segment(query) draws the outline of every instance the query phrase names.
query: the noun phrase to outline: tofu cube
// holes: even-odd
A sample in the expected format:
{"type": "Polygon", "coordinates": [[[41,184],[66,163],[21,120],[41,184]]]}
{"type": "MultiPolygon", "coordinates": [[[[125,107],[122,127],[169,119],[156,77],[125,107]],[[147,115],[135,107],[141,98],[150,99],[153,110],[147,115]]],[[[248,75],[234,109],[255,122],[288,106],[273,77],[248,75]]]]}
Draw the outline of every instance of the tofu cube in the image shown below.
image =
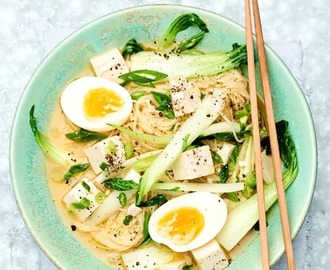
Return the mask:
{"type": "Polygon", "coordinates": [[[227,164],[232,153],[235,147],[235,145],[230,143],[224,142],[224,143],[221,149],[216,152],[220,155],[220,156],[222,160],[224,165],[226,165],[227,164]]]}
{"type": "Polygon", "coordinates": [[[229,264],[228,258],[223,250],[216,240],[213,240],[201,247],[193,250],[191,251],[193,255],[196,262],[200,268],[202,270],[220,270],[226,268],[229,264]]]}
{"type": "Polygon", "coordinates": [[[118,83],[122,83],[124,81],[118,78],[118,76],[119,76],[130,71],[129,70],[123,57],[119,50],[116,48],[108,51],[102,54],[95,56],[90,59],[90,62],[97,76],[100,77],[105,78],[118,83]]]}
{"type": "Polygon", "coordinates": [[[143,211],[141,208],[136,206],[135,203],[133,203],[128,207],[127,212],[128,215],[136,216],[143,211]]]}
{"type": "Polygon", "coordinates": [[[101,163],[105,163],[111,167],[113,167],[121,163],[125,160],[125,152],[123,144],[118,136],[113,136],[99,142],[86,149],[85,152],[94,171],[97,175],[103,171],[100,167],[101,163]]]}
{"type": "Polygon", "coordinates": [[[79,183],[75,185],[73,189],[63,198],[63,202],[65,203],[68,210],[73,210],[79,220],[82,221],[86,220],[98,207],[100,204],[96,200],[96,195],[101,191],[87,178],[83,178],[79,183]],[[75,207],[73,204],[76,203],[80,204],[82,205],[79,207],[75,207]],[[81,209],[80,207],[86,207],[81,209]]]}
{"type": "Polygon", "coordinates": [[[214,169],[213,162],[210,150],[210,148],[208,145],[196,148],[183,152],[179,158],[173,163],[172,168],[175,180],[186,180],[193,179],[204,176],[209,175],[214,173],[214,169]]]}
{"type": "Polygon", "coordinates": [[[174,78],[170,79],[171,89],[171,96],[173,111],[176,117],[177,117],[193,113],[201,102],[201,94],[199,88],[192,83],[183,77],[174,78]]]}

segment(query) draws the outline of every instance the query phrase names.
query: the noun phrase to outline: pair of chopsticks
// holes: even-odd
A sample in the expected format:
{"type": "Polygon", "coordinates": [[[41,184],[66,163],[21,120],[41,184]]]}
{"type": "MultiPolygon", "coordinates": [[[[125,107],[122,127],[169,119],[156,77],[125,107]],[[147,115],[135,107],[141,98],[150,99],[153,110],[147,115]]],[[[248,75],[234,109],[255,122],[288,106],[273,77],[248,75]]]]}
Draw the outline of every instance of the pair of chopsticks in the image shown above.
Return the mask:
{"type": "MultiPolygon", "coordinates": [[[[283,185],[281,163],[274,116],[268,72],[263,36],[258,3],[258,0],[252,0],[253,13],[259,59],[262,84],[266,111],[272,155],[274,171],[279,203],[283,237],[285,246],[287,265],[289,270],[295,269],[295,264],[291,236],[284,186],[283,185]]],[[[250,92],[251,112],[253,131],[253,137],[255,153],[255,168],[257,187],[258,205],[262,258],[262,264],[263,270],[269,269],[268,241],[267,234],[264,195],[260,142],[257,97],[255,71],[253,41],[250,0],[245,0],[245,10],[246,36],[248,63],[248,71],[250,92]]]]}

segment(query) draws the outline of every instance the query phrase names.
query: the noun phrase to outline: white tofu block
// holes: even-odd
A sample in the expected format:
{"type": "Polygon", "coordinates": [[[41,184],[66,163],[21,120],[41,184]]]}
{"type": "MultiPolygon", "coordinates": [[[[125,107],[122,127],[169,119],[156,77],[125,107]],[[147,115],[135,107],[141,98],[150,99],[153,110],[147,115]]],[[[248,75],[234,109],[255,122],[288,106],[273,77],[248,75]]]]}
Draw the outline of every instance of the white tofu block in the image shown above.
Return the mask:
{"type": "Polygon", "coordinates": [[[125,160],[125,152],[124,147],[121,141],[118,136],[113,136],[99,142],[86,149],[85,152],[93,169],[96,174],[98,174],[102,172],[100,165],[104,162],[109,165],[111,166],[115,166],[121,163],[125,160]],[[114,153],[109,152],[107,148],[109,148],[109,144],[115,145],[115,149],[114,153]]]}
{"type": "Polygon", "coordinates": [[[213,162],[210,150],[210,148],[208,145],[196,148],[183,152],[179,158],[173,163],[172,168],[175,180],[186,180],[193,179],[204,176],[209,175],[214,173],[214,169],[213,162]]]}
{"type": "Polygon", "coordinates": [[[186,264],[185,260],[183,259],[181,260],[180,260],[168,263],[163,265],[156,269],[159,270],[182,270],[182,269],[186,264]]]}
{"type": "Polygon", "coordinates": [[[118,83],[122,83],[123,81],[117,77],[125,73],[129,72],[129,70],[122,55],[119,50],[116,48],[108,51],[102,54],[95,56],[90,59],[91,64],[97,76],[100,77],[105,78],[118,83]]]}
{"type": "Polygon", "coordinates": [[[265,150],[261,153],[262,165],[263,179],[265,183],[269,184],[275,181],[274,170],[272,159],[271,155],[266,155],[266,150],[265,150]]]}
{"type": "Polygon", "coordinates": [[[224,142],[224,143],[221,149],[216,152],[220,155],[220,156],[222,160],[224,165],[226,165],[227,164],[232,153],[235,147],[235,145],[230,143],[224,142]]]}
{"type": "Polygon", "coordinates": [[[201,247],[193,250],[191,251],[194,257],[196,262],[200,268],[202,270],[221,270],[227,267],[229,264],[228,258],[223,250],[216,240],[213,240],[201,247]]]}
{"type": "Polygon", "coordinates": [[[63,198],[63,202],[65,203],[68,210],[73,210],[77,217],[80,221],[84,221],[86,219],[97,209],[100,204],[96,201],[95,196],[101,191],[87,178],[83,178],[79,183],[75,185],[73,189],[63,198]],[[83,209],[78,209],[72,206],[72,203],[78,203],[86,199],[89,201],[89,205],[87,208],[83,209]],[[82,183],[84,182],[85,184],[82,183]],[[88,189],[89,186],[89,191],[88,189]]]}
{"type": "Polygon", "coordinates": [[[192,83],[183,77],[177,78],[170,78],[171,90],[171,96],[173,111],[176,117],[177,117],[193,113],[201,102],[201,94],[199,88],[192,83]]]}

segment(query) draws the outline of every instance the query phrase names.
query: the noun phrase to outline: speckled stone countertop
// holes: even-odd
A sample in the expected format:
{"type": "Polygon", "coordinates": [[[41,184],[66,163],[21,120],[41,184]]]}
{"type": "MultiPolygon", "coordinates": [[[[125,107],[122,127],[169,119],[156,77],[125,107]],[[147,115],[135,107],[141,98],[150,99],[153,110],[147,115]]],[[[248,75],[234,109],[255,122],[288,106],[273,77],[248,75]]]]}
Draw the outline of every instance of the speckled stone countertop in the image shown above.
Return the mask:
{"type": "MultiPolygon", "coordinates": [[[[1,200],[0,215],[0,270],[57,269],[41,250],[31,236],[21,216],[16,204],[11,184],[8,159],[10,130],[15,110],[24,87],[41,60],[65,37],[83,25],[105,14],[121,9],[144,4],[167,3],[181,4],[199,7],[224,15],[243,25],[244,17],[243,0],[190,0],[174,1],[136,0],[123,1],[45,0],[28,1],[24,0],[0,0],[0,132],[2,140],[0,147],[0,196],[1,200]]],[[[265,39],[285,61],[299,82],[309,102],[316,126],[319,154],[318,176],[313,200],[304,224],[294,242],[297,269],[312,270],[330,269],[330,200],[327,196],[330,192],[330,145],[328,141],[330,134],[330,123],[325,116],[329,113],[330,93],[328,89],[330,82],[330,77],[327,73],[330,60],[328,49],[330,41],[330,25],[329,21],[330,3],[326,0],[308,0],[272,1],[260,0],[265,39]]],[[[278,270],[287,268],[283,256],[273,268],[278,270]]]]}

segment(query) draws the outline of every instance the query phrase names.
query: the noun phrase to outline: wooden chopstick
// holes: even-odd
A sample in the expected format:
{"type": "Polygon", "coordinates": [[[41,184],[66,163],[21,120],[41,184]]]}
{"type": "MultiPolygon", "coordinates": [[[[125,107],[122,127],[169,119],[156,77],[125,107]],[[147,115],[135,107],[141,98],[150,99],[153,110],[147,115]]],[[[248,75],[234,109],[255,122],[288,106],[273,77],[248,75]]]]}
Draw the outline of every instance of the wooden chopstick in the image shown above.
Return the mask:
{"type": "Polygon", "coordinates": [[[281,163],[275,123],[272,101],[269,79],[265,49],[258,2],[258,0],[252,0],[253,13],[255,29],[256,33],[257,47],[259,59],[262,84],[266,111],[272,156],[275,175],[275,178],[278,196],[278,200],[280,211],[281,222],[286,254],[287,264],[289,270],[293,270],[296,269],[295,264],[292,244],[289,220],[282,175],[281,163]]]}
{"type": "Polygon", "coordinates": [[[245,0],[245,16],[246,36],[248,68],[249,85],[250,93],[251,113],[254,149],[255,165],[255,169],[257,188],[258,207],[260,235],[262,256],[262,269],[265,270],[269,269],[268,243],[265,207],[262,166],[259,128],[258,109],[257,99],[256,80],[255,71],[253,41],[252,26],[250,4],[249,0],[245,0]]]}

